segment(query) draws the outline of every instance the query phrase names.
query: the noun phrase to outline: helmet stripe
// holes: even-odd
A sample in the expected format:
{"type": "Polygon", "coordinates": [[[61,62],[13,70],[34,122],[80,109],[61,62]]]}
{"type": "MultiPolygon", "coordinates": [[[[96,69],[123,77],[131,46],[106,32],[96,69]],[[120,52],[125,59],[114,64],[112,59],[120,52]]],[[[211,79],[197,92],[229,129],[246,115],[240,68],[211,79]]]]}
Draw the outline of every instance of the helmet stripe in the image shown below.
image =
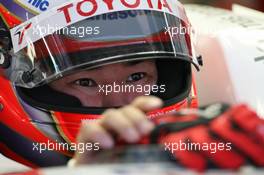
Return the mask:
{"type": "Polygon", "coordinates": [[[35,13],[36,14],[31,13],[34,11],[28,9],[28,8],[23,7],[17,3],[15,3],[11,0],[0,0],[0,4],[6,8],[13,16],[15,16],[22,21],[25,21],[35,16],[37,14],[35,13]]]}
{"type": "Polygon", "coordinates": [[[18,25],[22,22],[21,19],[20,19],[16,16],[8,11],[8,9],[6,9],[0,2],[0,15],[2,19],[3,19],[5,23],[8,28],[12,28],[17,25],[18,25]]]}

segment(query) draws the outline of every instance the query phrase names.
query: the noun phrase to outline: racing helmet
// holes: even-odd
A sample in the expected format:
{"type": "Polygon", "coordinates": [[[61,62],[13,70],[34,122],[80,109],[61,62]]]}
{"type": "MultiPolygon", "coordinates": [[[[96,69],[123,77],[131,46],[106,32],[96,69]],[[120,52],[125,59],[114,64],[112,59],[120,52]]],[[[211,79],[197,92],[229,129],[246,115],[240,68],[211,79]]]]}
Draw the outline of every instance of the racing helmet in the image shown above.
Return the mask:
{"type": "Polygon", "coordinates": [[[92,106],[83,106],[77,97],[57,91],[50,87],[50,83],[75,73],[117,63],[151,60],[155,61],[158,74],[157,86],[165,86],[165,92],[154,92],[152,89],[150,93],[164,100],[164,108],[151,112],[147,115],[152,118],[187,107],[197,107],[197,102],[195,84],[192,74],[192,65],[199,70],[199,60],[194,51],[192,38],[193,32],[183,7],[178,1],[172,0],[148,1],[138,0],[134,2],[126,0],[103,1],[89,0],[80,0],[70,1],[66,0],[42,1],[10,1],[0,0],[1,22],[1,37],[7,42],[1,42],[1,65],[0,110],[1,114],[0,125],[0,150],[8,157],[31,167],[41,167],[63,165],[72,157],[77,148],[74,144],[82,120],[95,120],[101,117],[102,112],[111,106],[100,107],[92,106]]]}

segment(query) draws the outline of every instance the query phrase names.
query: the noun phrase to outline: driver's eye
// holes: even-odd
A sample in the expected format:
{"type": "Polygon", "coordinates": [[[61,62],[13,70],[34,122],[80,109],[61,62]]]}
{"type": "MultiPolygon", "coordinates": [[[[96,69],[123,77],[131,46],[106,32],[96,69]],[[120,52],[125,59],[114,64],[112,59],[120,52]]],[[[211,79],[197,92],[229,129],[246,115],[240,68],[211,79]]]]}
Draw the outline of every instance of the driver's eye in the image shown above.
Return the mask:
{"type": "Polygon", "coordinates": [[[93,87],[97,86],[97,84],[94,80],[86,78],[81,78],[83,79],[79,79],[75,81],[74,80],[74,84],[81,86],[88,87],[93,87]]]}
{"type": "Polygon", "coordinates": [[[146,76],[146,73],[142,72],[138,72],[138,73],[131,74],[126,81],[127,82],[129,83],[138,81],[142,79],[146,76]]]}

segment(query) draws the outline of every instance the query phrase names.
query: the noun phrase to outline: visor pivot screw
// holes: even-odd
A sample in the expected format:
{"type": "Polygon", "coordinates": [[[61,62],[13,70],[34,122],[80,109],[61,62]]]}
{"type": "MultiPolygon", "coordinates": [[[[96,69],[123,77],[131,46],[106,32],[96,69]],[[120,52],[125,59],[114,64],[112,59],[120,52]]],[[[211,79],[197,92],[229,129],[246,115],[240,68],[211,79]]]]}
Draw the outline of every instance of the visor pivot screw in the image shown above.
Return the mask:
{"type": "Polygon", "coordinates": [[[31,71],[27,71],[22,74],[22,79],[24,83],[29,83],[33,81],[33,76],[31,71]]]}
{"type": "Polygon", "coordinates": [[[10,60],[11,60],[9,55],[8,54],[4,54],[3,51],[2,53],[0,49],[0,67],[4,69],[7,69],[10,65],[11,64],[10,60]]]}
{"type": "Polygon", "coordinates": [[[197,56],[197,60],[199,65],[202,66],[203,66],[203,60],[202,55],[198,55],[200,56],[197,56]]]}
{"type": "Polygon", "coordinates": [[[4,106],[2,105],[4,104],[0,103],[0,111],[3,111],[4,106]]]}

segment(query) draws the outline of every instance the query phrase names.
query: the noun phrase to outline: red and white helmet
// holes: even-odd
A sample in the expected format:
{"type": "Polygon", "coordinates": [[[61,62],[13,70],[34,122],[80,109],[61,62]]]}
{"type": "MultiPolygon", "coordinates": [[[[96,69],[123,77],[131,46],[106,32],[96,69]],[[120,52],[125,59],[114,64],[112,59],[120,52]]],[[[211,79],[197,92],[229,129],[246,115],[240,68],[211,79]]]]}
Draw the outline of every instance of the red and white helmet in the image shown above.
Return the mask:
{"type": "Polygon", "coordinates": [[[49,87],[49,83],[78,71],[90,69],[109,64],[132,61],[154,59],[158,70],[158,85],[165,85],[166,93],[151,93],[163,99],[165,104],[163,109],[149,113],[150,118],[183,108],[197,106],[196,92],[191,67],[192,63],[198,70],[199,65],[193,49],[191,25],[188,20],[183,7],[178,1],[172,0],[145,1],[141,0],[132,1],[126,0],[101,1],[95,0],[76,0],[72,1],[64,0],[25,1],[27,0],[13,1],[0,0],[0,10],[3,24],[5,24],[7,33],[6,38],[10,35],[12,40],[12,49],[8,50],[7,46],[2,46],[3,69],[1,70],[0,83],[1,81],[0,94],[1,115],[0,122],[0,149],[7,156],[31,167],[62,165],[73,155],[73,150],[62,149],[54,146],[59,143],[71,145],[75,140],[80,124],[82,120],[97,119],[106,108],[92,107],[84,107],[77,98],[57,91],[49,87]],[[44,144],[49,146],[41,154],[36,147],[44,144]]]}

